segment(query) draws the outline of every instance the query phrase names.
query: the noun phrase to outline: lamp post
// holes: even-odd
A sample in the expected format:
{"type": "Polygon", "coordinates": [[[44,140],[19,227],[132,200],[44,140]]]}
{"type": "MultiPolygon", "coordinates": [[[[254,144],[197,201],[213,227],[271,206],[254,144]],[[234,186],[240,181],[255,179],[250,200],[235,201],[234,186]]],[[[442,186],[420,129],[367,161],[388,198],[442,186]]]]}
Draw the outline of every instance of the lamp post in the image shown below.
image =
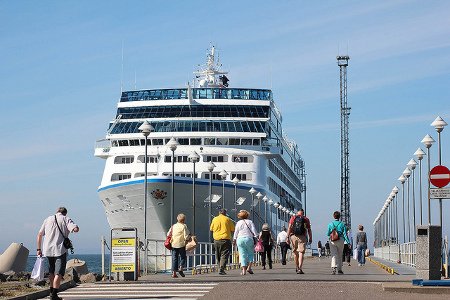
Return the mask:
{"type": "Polygon", "coordinates": [[[412,174],[412,194],[413,212],[413,224],[414,224],[413,228],[414,236],[414,240],[416,239],[416,235],[415,231],[416,221],[415,202],[415,173],[414,171],[417,165],[417,162],[413,159],[411,159],[408,163],[407,165],[410,170],[411,170],[412,174]]]}
{"type": "Polygon", "coordinates": [[[251,217],[254,222],[254,198],[257,191],[257,190],[252,187],[249,191],[249,194],[250,192],[252,198],[250,199],[252,199],[251,204],[251,217]]]}
{"type": "Polygon", "coordinates": [[[402,174],[406,178],[407,182],[407,215],[408,233],[408,242],[412,241],[411,240],[410,215],[410,183],[409,177],[410,177],[412,172],[408,169],[410,168],[405,168],[405,169],[402,174]]]}
{"type": "Polygon", "coordinates": [[[283,216],[283,220],[285,224],[286,227],[286,214],[287,208],[286,207],[282,207],[283,216]]]}
{"type": "Polygon", "coordinates": [[[196,214],[195,195],[195,183],[196,175],[195,168],[195,164],[199,161],[200,157],[197,153],[198,152],[193,151],[188,157],[188,158],[193,164],[192,183],[192,211],[193,221],[193,225],[192,229],[194,234],[196,230],[195,224],[196,218],[196,214]]]}
{"type": "Polygon", "coordinates": [[[403,223],[402,221],[403,229],[403,243],[407,242],[406,241],[405,226],[405,205],[404,184],[406,180],[406,177],[402,175],[397,179],[401,182],[402,186],[402,217],[403,223]]]}
{"type": "Polygon", "coordinates": [[[272,199],[269,199],[268,203],[269,207],[270,224],[270,229],[272,230],[273,221],[272,218],[272,209],[271,207],[273,203],[274,203],[272,199]]]}
{"type": "Polygon", "coordinates": [[[393,190],[392,188],[392,191],[394,194],[397,201],[395,203],[395,214],[396,226],[395,224],[396,230],[396,243],[398,244],[399,235],[398,230],[398,200],[397,195],[399,190],[397,186],[394,186],[393,190]]]}
{"type": "MultiPolygon", "coordinates": [[[[448,125],[439,115],[430,125],[434,127],[438,134],[438,159],[439,165],[442,165],[441,156],[441,132],[443,131],[444,127],[448,125]]],[[[440,197],[439,201],[440,221],[441,230],[442,230],[443,222],[442,200],[440,197]]]]}
{"type": "MultiPolygon", "coordinates": [[[[212,179],[213,175],[212,173],[214,169],[217,166],[211,161],[209,161],[208,165],[207,163],[207,168],[209,172],[209,195],[208,214],[208,224],[211,224],[212,210],[212,179]]],[[[209,226],[207,228],[208,232],[208,236],[210,234],[209,226]]]]}
{"type": "Polygon", "coordinates": [[[414,154],[419,161],[419,189],[420,209],[420,225],[424,224],[423,223],[423,210],[422,191],[422,164],[421,162],[425,154],[425,152],[420,148],[418,148],[414,153],[414,154]]]}
{"type": "Polygon", "coordinates": [[[175,157],[174,153],[177,148],[179,145],[180,144],[176,141],[174,137],[172,137],[167,144],[167,145],[172,152],[172,156],[171,160],[172,162],[172,168],[171,187],[171,195],[172,193],[171,202],[171,217],[170,215],[171,224],[175,223],[174,222],[174,206],[175,202],[174,187],[174,175],[175,157]]]}
{"type": "Polygon", "coordinates": [[[235,218],[236,223],[237,221],[237,186],[240,181],[237,177],[234,177],[232,181],[234,185],[234,202],[235,218]]]}
{"type": "Polygon", "coordinates": [[[276,231],[275,229],[276,236],[278,236],[278,232],[282,231],[280,230],[278,230],[278,221],[279,211],[278,209],[280,205],[280,203],[276,202],[278,203],[274,203],[273,206],[275,207],[276,215],[276,225],[275,227],[276,231]]]}
{"type": "Polygon", "coordinates": [[[430,172],[430,148],[435,141],[428,133],[422,140],[421,142],[424,144],[427,149],[427,153],[428,171],[427,175],[428,179],[427,178],[428,184],[428,224],[431,225],[431,214],[430,187],[430,180],[429,176],[430,172]]]}
{"type": "Polygon", "coordinates": [[[225,170],[222,170],[219,174],[221,177],[223,185],[222,188],[223,186],[222,193],[222,209],[225,209],[225,181],[228,174],[225,170]]]}
{"type": "Polygon", "coordinates": [[[148,259],[147,252],[147,196],[148,198],[147,193],[148,186],[147,188],[148,162],[148,153],[147,155],[148,147],[148,137],[151,132],[155,130],[147,120],[145,121],[144,121],[142,125],[138,128],[144,136],[145,138],[145,156],[144,179],[144,243],[145,247],[144,249],[145,253],[144,262],[144,273],[147,274],[147,263],[148,259]]]}
{"type": "MultiPolygon", "coordinates": [[[[259,191],[256,195],[256,196],[258,200],[258,219],[259,223],[261,223],[261,210],[260,205],[261,199],[263,196],[264,195],[260,192],[259,191]]],[[[260,225],[261,227],[261,224],[259,224],[260,225]]]]}
{"type": "Polygon", "coordinates": [[[269,198],[266,196],[264,196],[262,200],[264,201],[264,223],[267,223],[267,202],[269,198]]]}

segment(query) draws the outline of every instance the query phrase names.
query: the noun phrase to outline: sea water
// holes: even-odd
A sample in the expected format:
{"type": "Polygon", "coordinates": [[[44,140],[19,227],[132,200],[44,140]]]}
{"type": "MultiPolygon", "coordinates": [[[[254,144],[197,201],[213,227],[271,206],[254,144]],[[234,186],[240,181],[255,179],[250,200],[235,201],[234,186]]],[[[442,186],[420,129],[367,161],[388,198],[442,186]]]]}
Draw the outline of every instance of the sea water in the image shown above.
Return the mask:
{"type": "MultiPolygon", "coordinates": [[[[69,254],[67,260],[76,259],[80,260],[85,261],[89,272],[91,273],[102,274],[102,258],[101,254],[69,254]]],[[[36,255],[28,256],[26,272],[31,272],[36,261],[36,255]]],[[[105,254],[105,274],[109,274],[109,254],[105,254]]],[[[45,260],[46,268],[46,272],[48,272],[48,260],[45,260]]]]}

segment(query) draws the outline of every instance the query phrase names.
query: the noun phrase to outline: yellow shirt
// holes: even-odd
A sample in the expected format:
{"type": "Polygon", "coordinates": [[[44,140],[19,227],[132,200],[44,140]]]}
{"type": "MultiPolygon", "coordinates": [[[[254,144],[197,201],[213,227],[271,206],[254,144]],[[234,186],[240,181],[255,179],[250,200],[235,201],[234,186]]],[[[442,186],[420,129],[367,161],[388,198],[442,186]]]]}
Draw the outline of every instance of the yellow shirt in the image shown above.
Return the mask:
{"type": "Polygon", "coordinates": [[[231,219],[221,214],[218,216],[214,217],[211,223],[210,230],[211,231],[213,232],[213,236],[214,240],[231,239],[231,232],[235,231],[235,226],[231,219]]]}

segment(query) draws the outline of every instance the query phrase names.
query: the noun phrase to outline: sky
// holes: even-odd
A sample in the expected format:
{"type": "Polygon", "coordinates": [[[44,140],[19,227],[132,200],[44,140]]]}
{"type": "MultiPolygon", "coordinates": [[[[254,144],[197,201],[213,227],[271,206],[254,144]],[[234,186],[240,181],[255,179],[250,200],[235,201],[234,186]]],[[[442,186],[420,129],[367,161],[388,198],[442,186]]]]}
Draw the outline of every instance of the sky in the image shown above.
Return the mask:
{"type": "MultiPolygon", "coordinates": [[[[335,60],[338,54],[350,56],[348,71],[348,101],[350,108],[350,181],[352,225],[363,224],[368,232],[369,242],[373,241],[373,222],[399,177],[426,134],[438,137],[430,124],[438,115],[450,122],[450,1],[224,1],[82,1],[0,1],[0,89],[1,117],[0,178],[0,253],[13,242],[23,243],[34,254],[36,235],[43,220],[61,206],[67,206],[70,215],[81,229],[73,238],[77,253],[100,253],[100,236],[109,236],[109,229],[97,191],[103,172],[104,160],[94,157],[95,141],[104,137],[109,122],[114,119],[122,81],[124,89],[142,89],[184,87],[198,64],[204,63],[207,48],[213,43],[218,49],[224,69],[229,70],[230,87],[272,88],[275,100],[283,115],[283,127],[286,134],[297,142],[306,164],[307,180],[307,214],[311,219],[314,243],[325,240],[326,225],[331,221],[332,212],[340,209],[340,147],[339,68],[335,60]]],[[[450,127],[442,132],[442,163],[450,164],[450,127]]],[[[444,234],[450,234],[449,201],[444,199],[444,234]]],[[[432,201],[432,224],[438,223],[437,201],[432,201]]],[[[437,165],[437,144],[431,148],[431,164],[437,165]]]]}

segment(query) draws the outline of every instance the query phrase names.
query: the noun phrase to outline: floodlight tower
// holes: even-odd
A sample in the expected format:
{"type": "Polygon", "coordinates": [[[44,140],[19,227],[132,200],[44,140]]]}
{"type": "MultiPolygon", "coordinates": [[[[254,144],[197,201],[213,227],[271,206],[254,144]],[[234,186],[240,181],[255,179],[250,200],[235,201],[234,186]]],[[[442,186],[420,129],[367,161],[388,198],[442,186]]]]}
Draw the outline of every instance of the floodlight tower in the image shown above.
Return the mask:
{"type": "Polygon", "coordinates": [[[351,108],[348,107],[347,96],[347,69],[349,56],[345,55],[346,56],[337,56],[337,62],[340,69],[340,102],[341,124],[341,219],[351,232],[350,194],[350,179],[349,172],[350,174],[349,163],[349,117],[351,108]]]}

